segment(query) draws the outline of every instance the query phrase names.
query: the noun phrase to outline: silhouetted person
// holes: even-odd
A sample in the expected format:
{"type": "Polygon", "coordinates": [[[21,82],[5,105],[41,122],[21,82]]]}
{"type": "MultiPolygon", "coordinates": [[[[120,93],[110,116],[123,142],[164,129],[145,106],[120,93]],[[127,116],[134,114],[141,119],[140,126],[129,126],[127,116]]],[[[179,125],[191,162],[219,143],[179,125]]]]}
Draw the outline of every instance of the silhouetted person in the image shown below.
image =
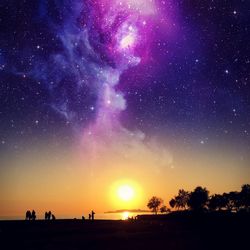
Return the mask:
{"type": "Polygon", "coordinates": [[[85,218],[86,217],[82,216],[82,220],[85,220],[85,218]]]}
{"type": "Polygon", "coordinates": [[[48,212],[46,210],[45,215],[45,220],[48,220],[48,212]]]}
{"type": "Polygon", "coordinates": [[[92,209],[91,216],[92,220],[94,220],[94,217],[95,213],[92,209]]]}
{"type": "Polygon", "coordinates": [[[89,220],[91,220],[91,216],[92,217],[90,213],[89,215],[89,220]]]}
{"type": "Polygon", "coordinates": [[[26,213],[26,220],[31,220],[32,216],[31,212],[30,211],[29,209],[26,213]]]}
{"type": "Polygon", "coordinates": [[[56,218],[54,214],[52,214],[52,220],[56,220],[56,218]]]}
{"type": "Polygon", "coordinates": [[[33,210],[31,214],[31,219],[34,220],[36,219],[36,212],[33,210]]]}
{"type": "Polygon", "coordinates": [[[52,219],[51,218],[51,216],[52,214],[50,210],[48,213],[48,220],[52,219]]]}

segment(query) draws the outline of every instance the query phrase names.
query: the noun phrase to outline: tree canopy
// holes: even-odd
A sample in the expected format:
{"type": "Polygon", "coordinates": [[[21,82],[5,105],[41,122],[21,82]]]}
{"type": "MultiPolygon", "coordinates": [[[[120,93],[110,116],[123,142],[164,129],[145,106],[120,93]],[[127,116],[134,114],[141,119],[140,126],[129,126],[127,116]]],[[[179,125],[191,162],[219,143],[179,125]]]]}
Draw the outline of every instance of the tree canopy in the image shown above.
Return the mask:
{"type": "Polygon", "coordinates": [[[149,209],[151,209],[156,215],[159,210],[160,206],[163,202],[163,200],[162,199],[155,196],[154,196],[149,200],[147,205],[149,209]]]}

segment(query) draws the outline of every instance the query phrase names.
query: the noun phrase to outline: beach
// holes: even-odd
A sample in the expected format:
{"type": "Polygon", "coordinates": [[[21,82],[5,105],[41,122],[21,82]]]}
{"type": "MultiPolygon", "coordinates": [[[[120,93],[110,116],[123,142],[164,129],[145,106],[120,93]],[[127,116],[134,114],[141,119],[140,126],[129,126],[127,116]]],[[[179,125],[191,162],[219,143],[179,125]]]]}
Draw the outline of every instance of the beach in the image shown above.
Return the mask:
{"type": "Polygon", "coordinates": [[[210,215],[197,217],[181,216],[145,216],[136,221],[106,220],[84,221],[80,220],[32,221],[0,221],[0,231],[1,249],[20,249],[31,250],[35,249],[50,250],[99,249],[186,249],[243,249],[248,243],[250,215],[210,215]]]}

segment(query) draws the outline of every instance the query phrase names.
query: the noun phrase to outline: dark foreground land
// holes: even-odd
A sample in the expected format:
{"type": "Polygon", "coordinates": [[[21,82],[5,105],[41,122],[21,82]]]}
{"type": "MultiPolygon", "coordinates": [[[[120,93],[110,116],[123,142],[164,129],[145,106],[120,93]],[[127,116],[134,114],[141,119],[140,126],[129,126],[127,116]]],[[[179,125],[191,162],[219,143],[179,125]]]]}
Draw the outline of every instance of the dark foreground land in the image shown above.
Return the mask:
{"type": "Polygon", "coordinates": [[[92,221],[70,220],[42,221],[0,221],[0,249],[4,250],[15,249],[36,250],[34,249],[49,250],[102,249],[152,249],[168,249],[170,250],[181,249],[185,250],[190,249],[197,249],[201,250],[206,249],[212,250],[217,249],[225,250],[232,249],[250,249],[250,216],[247,214],[242,215],[236,214],[209,214],[205,215],[191,215],[149,216],[142,217],[137,221],[92,221]]]}

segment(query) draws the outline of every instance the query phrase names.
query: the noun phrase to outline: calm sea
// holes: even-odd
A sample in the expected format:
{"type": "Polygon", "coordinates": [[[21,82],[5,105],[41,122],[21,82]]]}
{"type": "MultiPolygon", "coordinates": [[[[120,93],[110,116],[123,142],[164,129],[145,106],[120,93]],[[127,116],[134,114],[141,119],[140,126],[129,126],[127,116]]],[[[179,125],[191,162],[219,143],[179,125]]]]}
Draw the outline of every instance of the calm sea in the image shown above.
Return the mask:
{"type": "MultiPolygon", "coordinates": [[[[148,212],[139,213],[129,212],[122,212],[120,213],[100,213],[95,215],[95,219],[104,220],[125,220],[129,218],[134,217],[141,214],[151,214],[148,212]]],[[[23,220],[24,218],[24,216],[0,216],[0,220],[23,220]]],[[[57,219],[72,219],[76,218],[77,219],[81,219],[81,217],[77,216],[57,216],[57,219]]],[[[44,217],[38,214],[37,220],[38,219],[44,219],[44,217]]],[[[86,220],[87,219],[88,219],[87,215],[84,215],[86,220]]]]}

